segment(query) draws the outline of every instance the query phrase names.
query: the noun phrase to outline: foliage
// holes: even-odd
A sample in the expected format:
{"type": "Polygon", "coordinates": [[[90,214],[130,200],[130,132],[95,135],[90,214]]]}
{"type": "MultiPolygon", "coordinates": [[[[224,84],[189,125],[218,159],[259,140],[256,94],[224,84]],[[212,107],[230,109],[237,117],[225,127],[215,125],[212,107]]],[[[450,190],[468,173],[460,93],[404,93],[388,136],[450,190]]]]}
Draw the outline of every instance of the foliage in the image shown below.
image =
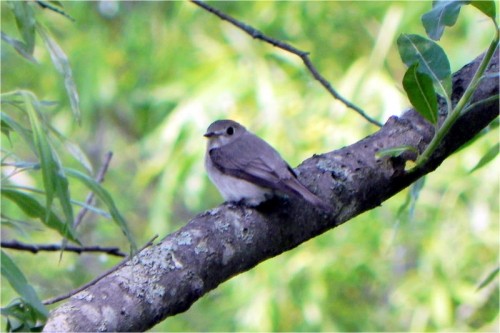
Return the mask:
{"type": "Polygon", "coordinates": [[[452,106],[451,97],[451,72],[448,59],[442,48],[432,41],[418,35],[410,35],[402,34],[398,39],[398,45],[402,60],[409,67],[403,80],[403,85],[413,106],[419,112],[436,127],[434,138],[424,152],[418,157],[415,168],[422,167],[456,121],[467,109],[475,89],[484,75],[486,68],[499,44],[500,38],[500,29],[496,20],[496,9],[494,1],[485,1],[480,4],[476,2],[443,0],[433,2],[433,8],[422,16],[422,22],[429,37],[435,40],[440,40],[446,26],[452,27],[456,22],[462,5],[472,4],[491,19],[495,29],[494,37],[468,87],[455,107],[452,106]],[[435,86],[438,93],[444,98],[447,108],[446,119],[438,129],[438,112],[436,96],[433,86],[435,86]]]}
{"type": "Polygon", "coordinates": [[[7,329],[14,331],[20,330],[29,331],[36,327],[37,321],[39,318],[46,319],[48,315],[48,312],[42,304],[33,288],[28,282],[21,271],[17,267],[7,254],[2,251],[1,254],[1,274],[7,279],[11,285],[21,297],[22,301],[15,301],[4,309],[2,309],[2,315],[7,316],[7,329]],[[18,323],[14,324],[16,318],[18,323]]]}
{"type": "MultiPolygon", "coordinates": [[[[9,200],[23,213],[2,209],[2,226],[9,225],[25,232],[25,225],[18,217],[35,218],[47,227],[53,229],[64,239],[63,250],[67,240],[81,244],[75,230],[76,226],[67,173],[80,181],[99,197],[110,210],[112,218],[120,227],[130,242],[132,251],[136,248],[135,243],[124,219],[116,207],[112,198],[100,184],[90,177],[76,170],[68,169],[63,166],[57,147],[50,135],[55,136],[63,143],[67,140],[52,125],[45,114],[44,103],[39,101],[34,93],[22,89],[1,94],[2,111],[1,116],[1,129],[11,145],[11,149],[2,147],[2,167],[7,169],[1,183],[2,200],[9,200]],[[23,173],[34,173],[35,177],[41,171],[41,188],[21,186],[13,179],[23,173]],[[44,195],[45,205],[40,204],[38,200],[26,192],[34,192],[44,195]],[[24,147],[29,147],[31,154],[25,155],[24,147]],[[19,136],[24,146],[14,139],[15,135],[19,136]],[[56,198],[59,204],[56,213],[54,202],[56,198]],[[62,213],[63,218],[58,217],[62,213]]],[[[9,44],[22,56],[28,60],[34,62],[35,40],[36,32],[41,37],[58,72],[62,74],[73,114],[76,120],[80,120],[79,100],[68,59],[66,55],[41,24],[36,21],[33,10],[28,2],[10,2],[8,5],[13,13],[23,41],[17,40],[2,31],[2,40],[9,44]]],[[[2,276],[6,278],[21,298],[2,310],[2,315],[7,316],[7,330],[38,330],[48,314],[33,288],[28,282],[19,268],[11,258],[2,252],[2,276]]],[[[85,156],[77,146],[69,143],[70,153],[76,152],[83,167],[88,167],[85,156]]]]}
{"type": "MultiPolygon", "coordinates": [[[[222,201],[203,172],[204,130],[215,118],[234,118],[271,142],[293,166],[314,153],[330,150],[357,141],[376,130],[327,95],[307,73],[299,59],[253,40],[188,2],[101,2],[65,2],[63,8],[52,2],[43,2],[74,18],[74,22],[57,12],[32,2],[13,2],[15,14],[2,1],[2,90],[15,93],[2,96],[2,162],[16,168],[3,170],[2,189],[18,192],[38,202],[44,214],[37,214],[38,224],[15,201],[2,193],[2,238],[16,238],[35,243],[53,243],[72,233],[82,244],[126,246],[126,238],[117,236],[116,226],[105,222],[110,213],[127,217],[131,233],[143,242],[157,234],[161,236],[175,229],[193,215],[222,201]],[[78,230],[70,231],[71,209],[83,204],[88,190],[99,191],[84,170],[93,170],[108,149],[115,153],[100,201],[107,209],[96,208],[78,230]],[[40,231],[55,216],[66,227],[40,231]],[[43,172],[42,157],[52,168],[43,172]]],[[[498,176],[498,162],[489,152],[497,143],[497,129],[488,132],[446,162],[420,186],[394,197],[381,207],[225,283],[186,312],[157,325],[157,331],[285,330],[296,331],[488,330],[498,324],[498,304],[495,300],[498,276],[478,291],[477,286],[498,264],[498,176]],[[492,156],[473,173],[468,173],[485,156],[492,156]],[[407,201],[410,212],[401,208],[407,201]]],[[[272,5],[261,2],[241,3],[217,2],[212,5],[274,37],[311,52],[312,61],[344,96],[381,121],[408,105],[397,84],[406,75],[394,42],[400,32],[418,32],[420,16],[427,12],[457,8],[453,2],[417,3],[278,2],[272,5]]],[[[111,258],[65,253],[58,265],[54,255],[8,254],[43,300],[80,286],[117,262],[111,258]]],[[[449,73],[454,72],[488,47],[491,26],[477,10],[461,6],[461,14],[429,29],[440,35],[448,27],[439,47],[449,55],[449,73]]],[[[17,296],[13,289],[1,288],[4,309],[28,309],[27,315],[8,318],[22,318],[36,330],[38,316],[23,297],[14,301],[15,308],[5,304],[17,296]]],[[[493,20],[497,13],[484,1],[471,3],[493,20]]],[[[413,67],[413,77],[421,76],[422,64],[413,67]]],[[[444,79],[442,92],[449,89],[444,79]]],[[[120,217],[114,220],[123,229],[120,217]]]]}

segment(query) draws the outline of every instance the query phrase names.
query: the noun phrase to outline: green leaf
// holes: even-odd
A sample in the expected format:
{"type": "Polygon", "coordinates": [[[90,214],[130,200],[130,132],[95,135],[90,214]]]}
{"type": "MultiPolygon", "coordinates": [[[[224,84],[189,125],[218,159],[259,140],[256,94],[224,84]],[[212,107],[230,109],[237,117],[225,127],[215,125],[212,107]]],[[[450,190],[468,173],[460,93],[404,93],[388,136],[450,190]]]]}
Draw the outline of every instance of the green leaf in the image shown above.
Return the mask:
{"type": "Polygon", "coordinates": [[[66,172],[68,176],[73,177],[79,180],[101,199],[108,208],[114,221],[120,228],[129,241],[131,245],[132,252],[136,252],[137,248],[136,244],[125,220],[121,214],[118,210],[110,194],[96,181],[90,177],[76,170],[72,169],[66,168],[66,172]]]}
{"type": "Polygon", "coordinates": [[[36,153],[36,151],[32,134],[30,130],[24,127],[14,120],[7,114],[2,112],[0,112],[0,116],[2,124],[2,128],[4,123],[5,124],[12,130],[19,134],[32,150],[32,151],[36,153]]]}
{"type": "Polygon", "coordinates": [[[13,130],[12,127],[8,125],[9,124],[2,119],[0,121],[0,127],[1,133],[3,133],[9,140],[10,142],[10,132],[14,131],[13,130]]]}
{"type": "Polygon", "coordinates": [[[450,63],[445,53],[441,47],[434,42],[421,36],[413,34],[403,34],[398,37],[397,43],[400,55],[403,62],[409,67],[416,63],[419,63],[418,71],[426,74],[431,77],[434,83],[438,83],[442,80],[447,79],[451,74],[450,63]]]}
{"type": "Polygon", "coordinates": [[[26,231],[28,229],[33,229],[31,230],[37,229],[38,232],[40,230],[36,228],[31,224],[27,222],[11,218],[3,213],[0,218],[0,224],[3,230],[6,230],[3,228],[10,228],[24,237],[29,237],[26,231]]]}
{"type": "Polygon", "coordinates": [[[30,92],[20,92],[24,99],[25,106],[29,117],[32,129],[36,152],[40,162],[46,197],[46,206],[47,212],[50,211],[54,197],[58,198],[66,218],[66,224],[71,227],[74,220],[74,216],[71,204],[71,199],[69,191],[69,185],[63,169],[58,157],[50,144],[42,123],[40,119],[42,115],[38,107],[38,101],[30,92]]]}
{"type": "Polygon", "coordinates": [[[480,160],[469,172],[469,174],[481,168],[486,165],[490,162],[498,155],[500,147],[500,146],[499,142],[497,144],[488,150],[488,151],[480,160]]]}
{"type": "Polygon", "coordinates": [[[13,38],[6,34],[2,31],[1,33],[0,31],[1,37],[1,39],[10,45],[22,56],[28,60],[36,64],[37,64],[37,62],[33,55],[27,52],[27,48],[25,44],[17,39],[13,38]]]}
{"type": "Polygon", "coordinates": [[[471,5],[475,7],[489,17],[495,22],[496,22],[496,10],[495,1],[491,0],[472,0],[471,5]]]}
{"type": "Polygon", "coordinates": [[[71,68],[68,59],[66,55],[62,49],[40,24],[36,25],[37,30],[45,44],[50,55],[52,61],[57,70],[64,78],[64,84],[69,98],[72,111],[74,116],[78,123],[80,123],[80,116],[79,97],[73,77],[71,68]]]}
{"type": "MultiPolygon", "coordinates": [[[[56,129],[51,126],[50,122],[42,117],[38,117],[41,123],[41,127],[45,128],[47,132],[50,132],[63,143],[67,151],[90,173],[93,171],[92,165],[86,155],[79,146],[70,141],[56,129]]],[[[19,124],[6,113],[0,112],[0,116],[2,127],[2,132],[7,135],[7,132],[11,130],[17,131],[30,146],[36,155],[37,152],[34,146],[33,137],[30,131],[19,124]]],[[[17,91],[15,92],[7,93],[0,95],[2,98],[2,102],[9,103],[14,105],[19,108],[22,106],[14,104],[19,102],[16,98],[23,96],[22,92],[17,91]]],[[[52,106],[53,102],[35,100],[35,111],[40,106],[52,106]]]]}
{"type": "Polygon", "coordinates": [[[38,113],[35,109],[33,101],[36,98],[27,92],[21,92],[29,118],[32,130],[35,149],[41,165],[42,177],[46,195],[46,208],[47,212],[50,211],[56,190],[57,174],[57,166],[54,160],[51,146],[49,145],[48,140],[40,122],[38,113]]]}
{"type": "Polygon", "coordinates": [[[59,200],[61,206],[66,219],[66,224],[69,226],[73,226],[74,220],[74,216],[72,207],[71,202],[71,196],[69,190],[69,183],[64,171],[62,164],[57,154],[52,150],[53,154],[52,154],[56,171],[55,176],[56,176],[55,191],[56,196],[59,200]]]}
{"type": "Polygon", "coordinates": [[[433,124],[437,124],[438,116],[438,110],[437,97],[433,85],[432,80],[428,75],[418,72],[418,62],[409,68],[405,74],[403,80],[403,86],[411,103],[418,112],[426,119],[433,124]]]}
{"type": "Polygon", "coordinates": [[[493,281],[500,271],[500,267],[498,267],[488,274],[488,275],[479,285],[477,288],[477,290],[479,290],[483,288],[493,281]]]}
{"type": "Polygon", "coordinates": [[[89,173],[93,173],[93,168],[91,163],[87,156],[86,155],[81,149],[79,146],[73,143],[68,140],[64,140],[64,145],[67,150],[89,173]]]}
{"type": "Polygon", "coordinates": [[[6,331],[11,332],[41,332],[43,328],[43,323],[46,318],[38,314],[38,312],[31,305],[21,298],[16,298],[6,307],[1,308],[1,312],[2,316],[5,316],[7,320],[6,331]]]}
{"type": "Polygon", "coordinates": [[[442,85],[443,88],[446,93],[447,96],[451,96],[452,92],[452,78],[453,77],[449,76],[448,77],[444,79],[441,81],[442,85]]]}
{"type": "Polygon", "coordinates": [[[52,0],[48,2],[62,8],[64,7],[61,1],[53,0],[52,0]]]}
{"type": "Polygon", "coordinates": [[[500,296],[498,283],[491,287],[491,289],[486,291],[487,293],[487,297],[483,304],[476,309],[467,319],[467,325],[475,331],[478,331],[485,328],[487,324],[491,323],[498,317],[499,297],[500,296]]]}
{"type": "Polygon", "coordinates": [[[0,191],[3,199],[9,199],[13,202],[26,214],[31,217],[38,218],[43,224],[52,229],[57,231],[60,235],[76,243],[80,244],[72,227],[72,226],[65,223],[51,210],[47,211],[47,209],[41,205],[38,201],[28,194],[10,188],[2,187],[0,191]]]}
{"type": "Polygon", "coordinates": [[[24,41],[25,52],[32,55],[34,50],[35,40],[35,20],[34,15],[32,9],[27,1],[12,1],[13,10],[18,28],[24,41]]]}
{"type": "Polygon", "coordinates": [[[392,147],[390,148],[378,150],[375,155],[377,159],[384,157],[397,157],[401,155],[403,153],[407,151],[413,152],[417,154],[418,156],[418,151],[415,147],[406,145],[402,146],[392,147]]]}
{"type": "Polygon", "coordinates": [[[459,14],[462,6],[468,3],[468,1],[446,0],[433,1],[433,8],[422,16],[421,20],[427,34],[431,39],[436,40],[440,39],[444,31],[445,26],[451,27],[455,24],[459,14]]]}
{"type": "Polygon", "coordinates": [[[48,312],[41,302],[32,286],[28,283],[24,275],[7,254],[1,251],[1,272],[2,276],[6,278],[9,282],[12,287],[27,303],[33,307],[42,318],[47,318],[48,312]]]}
{"type": "Polygon", "coordinates": [[[66,225],[72,227],[74,222],[74,218],[73,209],[71,203],[71,198],[69,190],[69,184],[67,179],[64,173],[59,161],[58,162],[58,168],[59,172],[57,173],[56,190],[56,194],[58,198],[62,208],[64,214],[66,218],[66,225]]]}

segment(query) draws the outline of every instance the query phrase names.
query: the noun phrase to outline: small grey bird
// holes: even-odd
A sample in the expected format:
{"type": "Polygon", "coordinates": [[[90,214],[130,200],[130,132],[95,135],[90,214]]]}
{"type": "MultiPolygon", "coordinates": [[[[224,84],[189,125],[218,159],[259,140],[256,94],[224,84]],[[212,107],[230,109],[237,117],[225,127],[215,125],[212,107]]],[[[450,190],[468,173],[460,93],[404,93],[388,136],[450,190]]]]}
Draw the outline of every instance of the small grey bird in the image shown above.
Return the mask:
{"type": "Polygon", "coordinates": [[[236,202],[243,201],[247,204],[255,206],[266,200],[276,192],[280,192],[302,198],[315,206],[325,210],[331,210],[331,206],[315,195],[299,182],[294,171],[282,158],[277,151],[266,142],[250,132],[243,126],[233,120],[218,120],[211,124],[204,135],[208,140],[205,158],[205,167],[210,178],[226,201],[232,201],[236,202]]]}

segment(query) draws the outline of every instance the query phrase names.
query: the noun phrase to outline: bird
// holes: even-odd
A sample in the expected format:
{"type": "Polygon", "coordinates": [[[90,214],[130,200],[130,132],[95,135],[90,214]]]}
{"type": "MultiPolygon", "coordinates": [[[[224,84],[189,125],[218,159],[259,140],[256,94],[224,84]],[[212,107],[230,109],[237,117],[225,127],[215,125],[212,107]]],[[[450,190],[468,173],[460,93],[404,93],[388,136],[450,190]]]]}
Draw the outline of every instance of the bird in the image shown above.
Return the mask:
{"type": "Polygon", "coordinates": [[[209,177],[226,201],[233,202],[241,202],[250,206],[257,206],[277,194],[284,194],[300,198],[325,211],[330,211],[333,207],[311,192],[299,181],[295,172],[272,146],[262,139],[247,130],[244,126],[233,120],[224,119],[213,122],[208,128],[204,136],[208,139],[205,157],[205,167],[209,177]]]}

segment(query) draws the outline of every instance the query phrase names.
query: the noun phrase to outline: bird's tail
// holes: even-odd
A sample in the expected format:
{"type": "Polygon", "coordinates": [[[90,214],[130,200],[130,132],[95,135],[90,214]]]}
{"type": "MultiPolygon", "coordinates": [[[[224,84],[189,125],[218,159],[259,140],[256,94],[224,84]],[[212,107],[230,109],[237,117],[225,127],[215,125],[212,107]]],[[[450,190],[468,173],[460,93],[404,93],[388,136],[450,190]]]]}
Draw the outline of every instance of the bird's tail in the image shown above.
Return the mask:
{"type": "Polygon", "coordinates": [[[313,205],[324,211],[329,212],[333,211],[333,206],[317,196],[310,191],[296,179],[294,179],[287,183],[296,196],[299,196],[313,205]]]}

